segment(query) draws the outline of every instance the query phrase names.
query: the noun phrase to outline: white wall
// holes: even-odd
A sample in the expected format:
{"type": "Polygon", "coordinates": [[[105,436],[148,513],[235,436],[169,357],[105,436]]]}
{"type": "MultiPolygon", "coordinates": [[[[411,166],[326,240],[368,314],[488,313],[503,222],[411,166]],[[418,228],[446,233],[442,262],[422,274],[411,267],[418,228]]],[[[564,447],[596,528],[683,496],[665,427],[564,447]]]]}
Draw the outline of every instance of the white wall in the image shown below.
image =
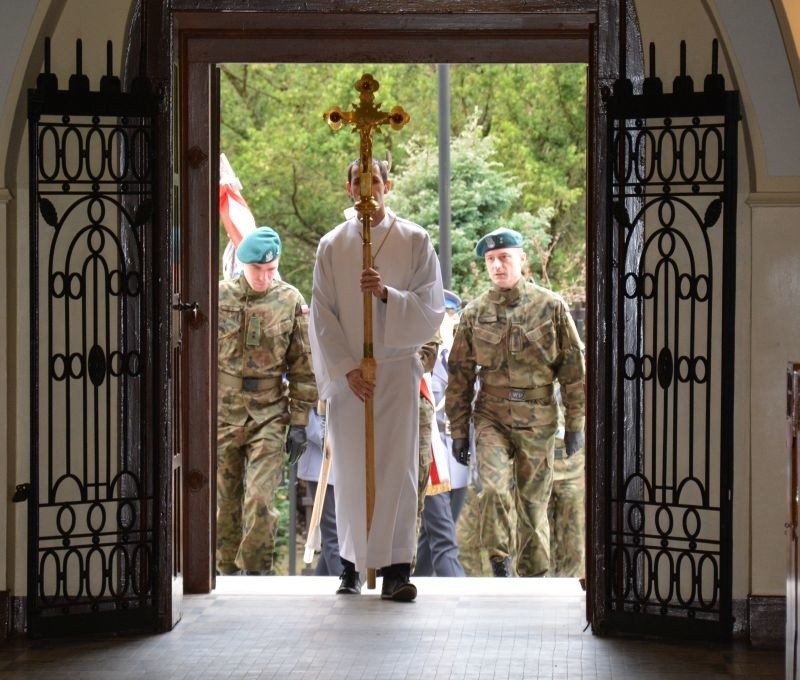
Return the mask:
{"type": "MultiPolygon", "coordinates": [[[[13,91],[15,73],[24,68],[25,58],[24,42],[28,26],[33,22],[36,6],[35,0],[25,0],[4,9],[3,20],[0,24],[0,92],[8,93],[13,91]]],[[[0,526],[8,537],[11,533],[9,523],[9,505],[13,488],[14,475],[9,467],[10,459],[0,460],[0,526]]],[[[9,247],[8,228],[8,212],[13,209],[13,196],[0,175],[0,255],[4,260],[9,247]]],[[[6,294],[0,297],[0,356],[4,359],[8,356],[9,310],[6,294]]],[[[9,400],[9,364],[4,360],[0,360],[0,413],[6,413],[9,400]]],[[[8,590],[8,575],[5,566],[8,561],[10,541],[0,541],[0,590],[8,590]]],[[[8,428],[9,419],[0,417],[0,442],[5,443],[4,450],[12,451],[9,439],[14,428],[8,428]]],[[[0,121],[4,121],[13,105],[7,98],[0,107],[0,121]]],[[[4,289],[10,291],[8,277],[4,289]]],[[[0,169],[4,164],[4,159],[0,155],[0,169]]]]}
{"type": "Polygon", "coordinates": [[[22,48],[27,34],[27,29],[33,21],[37,4],[36,0],[16,0],[16,2],[4,4],[2,19],[0,23],[0,92],[9,92],[19,61],[28,57],[22,48]]]}
{"type": "MultiPolygon", "coordinates": [[[[26,0],[4,9],[3,20],[0,24],[0,92],[7,93],[14,92],[15,73],[23,69],[26,60],[23,46],[29,25],[33,22],[36,5],[34,0],[26,0]]],[[[8,297],[13,287],[9,285],[11,276],[6,267],[5,295],[0,296],[0,383],[0,414],[8,412],[8,405],[13,391],[9,379],[9,363],[5,360],[8,356],[9,346],[8,338],[10,330],[8,297]]],[[[14,487],[12,460],[10,455],[0,460],[0,526],[7,537],[11,535],[9,506],[14,487]]],[[[0,169],[0,256],[5,263],[11,241],[8,237],[9,225],[8,215],[14,205],[14,197],[4,181],[0,169]]],[[[8,589],[8,572],[6,568],[11,548],[11,540],[0,541],[0,591],[8,589]]],[[[15,428],[9,428],[10,418],[0,418],[0,441],[5,451],[11,452],[14,446],[9,439],[15,428]]],[[[3,123],[12,117],[16,102],[7,97],[0,106],[0,127],[10,127],[3,123]]],[[[0,168],[4,167],[7,154],[7,145],[3,143],[0,147],[6,151],[0,151],[0,168]]]]}
{"type": "Polygon", "coordinates": [[[784,529],[788,511],[787,477],[788,465],[785,441],[785,373],[787,361],[800,361],[800,316],[796,302],[800,283],[800,138],[800,105],[777,16],[770,0],[727,0],[715,3],[718,26],[730,45],[737,79],[745,105],[745,126],[750,135],[753,170],[750,186],[740,186],[749,206],[751,229],[751,280],[749,320],[750,432],[751,569],[750,592],[756,595],[785,595],[786,539],[784,529]]]}
{"type": "Polygon", "coordinates": [[[736,49],[738,79],[747,83],[748,113],[752,123],[752,133],[758,146],[757,161],[765,166],[757,177],[758,183],[755,188],[761,191],[768,190],[764,182],[775,182],[776,178],[800,178],[800,110],[797,93],[793,87],[793,78],[778,22],[770,0],[725,0],[717,3],[720,26],[736,49]]]}
{"type": "Polygon", "coordinates": [[[782,595],[785,591],[786,566],[785,551],[786,539],[783,528],[788,512],[787,475],[788,463],[785,440],[786,366],[789,361],[800,361],[800,195],[782,197],[755,195],[749,199],[752,206],[752,296],[754,301],[751,319],[751,364],[752,386],[750,416],[752,424],[751,433],[752,467],[751,488],[754,510],[752,514],[752,552],[753,560],[752,591],[759,594],[782,595]]]}

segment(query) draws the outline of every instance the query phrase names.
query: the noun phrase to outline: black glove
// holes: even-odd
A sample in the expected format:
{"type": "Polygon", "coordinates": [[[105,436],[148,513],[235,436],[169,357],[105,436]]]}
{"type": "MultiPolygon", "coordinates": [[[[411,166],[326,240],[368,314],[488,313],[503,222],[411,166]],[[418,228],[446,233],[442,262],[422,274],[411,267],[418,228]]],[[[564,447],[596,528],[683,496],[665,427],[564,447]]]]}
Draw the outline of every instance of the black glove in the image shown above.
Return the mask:
{"type": "Polygon", "coordinates": [[[463,465],[468,465],[469,463],[470,455],[469,438],[454,438],[452,444],[452,455],[457,462],[463,465]]]}
{"type": "Polygon", "coordinates": [[[567,431],[565,433],[564,440],[567,457],[570,457],[584,447],[585,442],[584,437],[584,433],[581,431],[567,431]]]}
{"type": "Polygon", "coordinates": [[[297,425],[291,425],[287,434],[285,447],[288,454],[288,461],[290,465],[295,465],[305,451],[307,446],[307,437],[305,427],[297,425]]]}

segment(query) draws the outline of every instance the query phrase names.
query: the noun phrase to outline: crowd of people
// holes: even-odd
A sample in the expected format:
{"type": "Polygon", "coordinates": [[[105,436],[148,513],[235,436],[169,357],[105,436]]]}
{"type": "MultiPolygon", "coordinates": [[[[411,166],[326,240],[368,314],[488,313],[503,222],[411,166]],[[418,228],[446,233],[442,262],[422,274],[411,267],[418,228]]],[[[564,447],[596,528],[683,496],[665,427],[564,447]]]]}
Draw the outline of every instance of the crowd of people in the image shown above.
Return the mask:
{"type": "Polygon", "coordinates": [[[525,279],[525,243],[520,233],[502,226],[489,232],[476,243],[475,255],[484,262],[489,280],[486,291],[467,303],[443,287],[437,256],[425,229],[394,213],[385,203],[392,184],[386,164],[374,160],[369,177],[362,177],[358,159],[348,166],[345,187],[354,205],[363,200],[361,182],[371,181],[370,234],[372,261],[364,266],[361,221],[357,213],[329,231],[318,243],[310,307],[299,291],[277,275],[282,247],[278,233],[262,226],[245,237],[236,251],[242,272],[219,283],[219,385],[216,567],[219,574],[272,574],[277,515],[275,504],[286,456],[315,497],[325,500],[317,510],[321,538],[315,574],[340,576],[339,595],[358,595],[368,570],[382,577],[381,598],[405,603],[417,598],[411,576],[584,576],[584,348],[562,296],[525,279]],[[372,404],[375,505],[368,518],[365,459],[368,438],[363,425],[365,403],[372,404]],[[364,345],[364,300],[372,301],[372,343],[364,345]]]}

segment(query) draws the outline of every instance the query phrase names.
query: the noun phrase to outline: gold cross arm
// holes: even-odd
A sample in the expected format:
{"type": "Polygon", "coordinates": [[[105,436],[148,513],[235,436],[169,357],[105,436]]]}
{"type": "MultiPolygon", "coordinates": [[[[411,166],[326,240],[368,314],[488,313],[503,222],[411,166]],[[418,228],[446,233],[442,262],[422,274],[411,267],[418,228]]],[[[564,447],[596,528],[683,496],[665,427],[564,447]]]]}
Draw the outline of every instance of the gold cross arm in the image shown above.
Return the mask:
{"type": "MultiPolygon", "coordinates": [[[[374,101],[375,92],[379,89],[379,83],[371,74],[365,73],[356,83],[354,87],[360,94],[360,100],[358,104],[353,104],[353,111],[344,111],[339,107],[334,107],[323,114],[324,121],[335,131],[341,129],[346,124],[354,125],[354,131],[360,133],[360,154],[361,174],[371,174],[372,144],[373,133],[381,125],[388,124],[393,130],[400,130],[411,118],[401,106],[394,106],[389,112],[381,111],[374,101]]],[[[360,194],[363,200],[371,197],[371,189],[369,181],[361,184],[360,194]]]]}

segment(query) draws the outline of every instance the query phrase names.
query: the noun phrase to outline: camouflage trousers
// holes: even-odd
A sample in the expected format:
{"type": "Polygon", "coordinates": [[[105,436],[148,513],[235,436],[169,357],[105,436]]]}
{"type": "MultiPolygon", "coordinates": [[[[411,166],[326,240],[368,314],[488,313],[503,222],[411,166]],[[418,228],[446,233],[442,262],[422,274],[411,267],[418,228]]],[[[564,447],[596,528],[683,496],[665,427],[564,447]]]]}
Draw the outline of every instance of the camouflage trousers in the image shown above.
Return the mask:
{"type": "Polygon", "coordinates": [[[275,507],[275,494],[283,475],[285,425],[273,419],[259,424],[249,418],[244,426],[217,423],[217,526],[216,567],[220,574],[232,573],[238,570],[268,572],[272,571],[275,537],[279,515],[275,507]]]}
{"type": "MultiPolygon", "coordinates": [[[[419,537],[421,527],[422,517],[427,488],[428,479],[430,472],[432,454],[431,447],[432,420],[434,412],[432,404],[420,395],[419,404],[419,417],[418,450],[419,461],[418,470],[418,500],[416,522],[416,535],[419,537]]],[[[416,553],[412,562],[412,572],[416,564],[416,553]]]]}
{"type": "Polygon", "coordinates": [[[480,500],[480,494],[471,484],[467,489],[465,501],[456,525],[456,536],[459,549],[459,557],[465,572],[466,576],[487,576],[491,574],[481,543],[481,530],[482,522],[480,500]]]}
{"type": "Polygon", "coordinates": [[[419,438],[418,443],[419,449],[418,494],[417,521],[418,530],[424,505],[432,457],[431,445],[432,423],[434,412],[433,405],[426,399],[420,396],[419,417],[419,438]]]}
{"type": "Polygon", "coordinates": [[[556,460],[553,488],[548,508],[551,536],[550,547],[551,553],[550,576],[567,577],[583,578],[585,574],[584,564],[585,552],[585,452],[581,450],[568,459],[556,460]]]}
{"type": "Polygon", "coordinates": [[[520,576],[538,576],[546,574],[550,565],[550,535],[547,509],[553,483],[553,455],[555,439],[555,425],[548,422],[542,426],[520,429],[506,428],[488,419],[475,415],[476,452],[479,476],[483,489],[479,499],[481,519],[480,542],[487,551],[490,560],[503,559],[517,552],[517,571],[520,576]]]}

